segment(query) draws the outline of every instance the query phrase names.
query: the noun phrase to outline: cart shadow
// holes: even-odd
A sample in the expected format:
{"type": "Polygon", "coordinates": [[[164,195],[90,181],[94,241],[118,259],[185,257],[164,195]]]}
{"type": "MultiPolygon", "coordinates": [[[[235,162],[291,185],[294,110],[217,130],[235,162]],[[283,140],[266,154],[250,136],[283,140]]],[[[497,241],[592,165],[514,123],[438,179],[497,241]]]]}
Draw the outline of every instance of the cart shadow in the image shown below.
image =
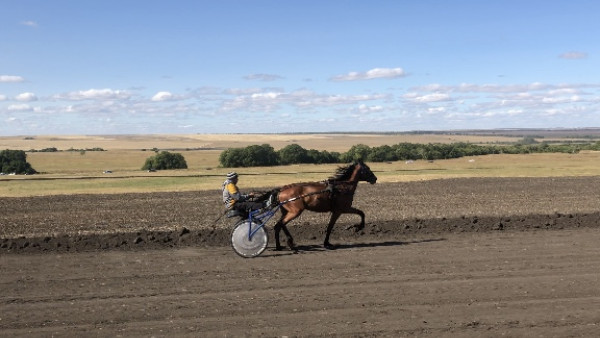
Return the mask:
{"type": "Polygon", "coordinates": [[[277,251],[272,247],[268,256],[281,256],[299,254],[333,251],[360,248],[365,248],[386,247],[407,245],[446,241],[446,238],[431,238],[433,239],[428,239],[408,241],[395,241],[373,242],[343,244],[335,245],[335,249],[326,249],[321,245],[299,245],[296,247],[297,251],[293,252],[286,248],[282,251],[277,251]]]}

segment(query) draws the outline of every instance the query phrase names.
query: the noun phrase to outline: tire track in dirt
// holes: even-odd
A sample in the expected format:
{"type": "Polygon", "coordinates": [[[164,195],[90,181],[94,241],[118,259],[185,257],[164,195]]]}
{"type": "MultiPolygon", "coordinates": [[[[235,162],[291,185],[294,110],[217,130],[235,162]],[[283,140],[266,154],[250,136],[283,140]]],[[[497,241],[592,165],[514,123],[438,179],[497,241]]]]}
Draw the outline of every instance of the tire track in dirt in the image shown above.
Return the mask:
{"type": "Polygon", "coordinates": [[[588,336],[597,334],[600,318],[597,308],[600,304],[600,234],[594,229],[583,228],[570,230],[519,232],[452,233],[441,238],[419,235],[408,236],[402,241],[380,240],[350,243],[334,251],[324,251],[315,243],[306,244],[300,254],[268,251],[256,259],[241,259],[228,247],[32,254],[0,256],[3,273],[0,278],[0,333],[13,336],[59,335],[144,336],[345,336],[497,336],[501,335],[588,336]]]}

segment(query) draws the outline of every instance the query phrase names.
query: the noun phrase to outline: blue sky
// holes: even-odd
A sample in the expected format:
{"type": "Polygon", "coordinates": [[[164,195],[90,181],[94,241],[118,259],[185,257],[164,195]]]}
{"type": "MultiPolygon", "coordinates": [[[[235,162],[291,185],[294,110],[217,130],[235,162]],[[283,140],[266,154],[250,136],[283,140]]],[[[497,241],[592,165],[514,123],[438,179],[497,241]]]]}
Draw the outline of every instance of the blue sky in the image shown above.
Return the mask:
{"type": "Polygon", "coordinates": [[[600,2],[593,0],[538,0],[340,1],[221,0],[217,1],[92,0],[3,0],[0,15],[0,135],[203,133],[360,132],[464,129],[600,127],[600,2]]]}

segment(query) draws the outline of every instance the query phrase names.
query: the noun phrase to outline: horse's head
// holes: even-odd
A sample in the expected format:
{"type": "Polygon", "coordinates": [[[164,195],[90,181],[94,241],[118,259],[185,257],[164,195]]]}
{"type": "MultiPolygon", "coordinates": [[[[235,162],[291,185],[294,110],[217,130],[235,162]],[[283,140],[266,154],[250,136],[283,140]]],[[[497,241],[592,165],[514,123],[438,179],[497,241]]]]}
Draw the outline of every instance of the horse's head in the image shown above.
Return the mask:
{"type": "Polygon", "coordinates": [[[370,183],[371,184],[375,184],[377,180],[377,178],[373,172],[371,170],[368,165],[367,165],[362,161],[358,160],[355,164],[358,171],[358,180],[361,181],[366,181],[370,183]]]}

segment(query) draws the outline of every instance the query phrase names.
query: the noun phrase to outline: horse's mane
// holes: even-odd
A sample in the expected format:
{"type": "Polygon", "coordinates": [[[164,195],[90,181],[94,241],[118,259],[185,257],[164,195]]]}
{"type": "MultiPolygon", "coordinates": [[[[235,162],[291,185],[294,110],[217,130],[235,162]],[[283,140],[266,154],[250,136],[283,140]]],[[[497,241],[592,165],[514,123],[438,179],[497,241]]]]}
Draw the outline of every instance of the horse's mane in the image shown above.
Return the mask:
{"type": "Polygon", "coordinates": [[[348,179],[351,175],[353,171],[356,164],[352,164],[342,167],[338,167],[334,175],[328,178],[330,179],[327,180],[334,181],[339,181],[348,179]]]}

